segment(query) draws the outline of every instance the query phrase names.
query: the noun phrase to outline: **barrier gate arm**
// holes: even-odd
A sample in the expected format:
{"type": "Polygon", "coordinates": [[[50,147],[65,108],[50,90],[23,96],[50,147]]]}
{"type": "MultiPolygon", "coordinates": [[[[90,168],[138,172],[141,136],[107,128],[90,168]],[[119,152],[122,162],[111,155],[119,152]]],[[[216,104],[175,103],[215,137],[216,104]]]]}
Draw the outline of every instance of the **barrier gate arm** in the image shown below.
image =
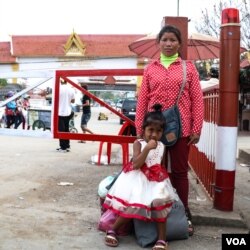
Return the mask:
{"type": "Polygon", "coordinates": [[[70,84],[97,102],[129,123],[129,124],[134,126],[134,122],[98,98],[86,90],[82,88],[77,84],[67,77],[90,76],[137,76],[143,75],[143,69],[102,69],[100,70],[64,70],[56,71],[55,81],[54,104],[54,115],[53,120],[54,128],[53,132],[54,138],[67,139],[83,140],[98,141],[103,141],[117,143],[133,143],[136,137],[132,136],[126,136],[94,134],[79,134],[60,132],[58,130],[58,114],[59,95],[60,85],[60,78],[64,79],[70,84]]]}

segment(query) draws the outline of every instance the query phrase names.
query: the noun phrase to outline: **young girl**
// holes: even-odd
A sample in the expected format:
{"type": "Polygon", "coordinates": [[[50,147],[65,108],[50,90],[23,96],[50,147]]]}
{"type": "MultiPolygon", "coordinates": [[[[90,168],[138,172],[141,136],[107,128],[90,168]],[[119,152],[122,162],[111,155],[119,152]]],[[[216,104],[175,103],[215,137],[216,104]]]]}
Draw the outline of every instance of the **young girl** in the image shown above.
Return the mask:
{"type": "Polygon", "coordinates": [[[143,139],[137,139],[133,145],[133,158],[132,162],[126,165],[116,181],[109,191],[104,202],[103,206],[119,215],[111,230],[107,231],[105,239],[105,244],[114,247],[118,246],[118,240],[116,232],[120,227],[134,218],[149,221],[153,221],[157,222],[158,236],[158,240],[152,250],[163,249],[167,249],[166,234],[166,220],[176,196],[170,182],[167,171],[163,165],[164,146],[160,140],[162,136],[165,124],[165,120],[161,112],[161,105],[155,104],[153,107],[155,111],[147,113],[144,119],[142,127],[143,131],[143,139]]]}

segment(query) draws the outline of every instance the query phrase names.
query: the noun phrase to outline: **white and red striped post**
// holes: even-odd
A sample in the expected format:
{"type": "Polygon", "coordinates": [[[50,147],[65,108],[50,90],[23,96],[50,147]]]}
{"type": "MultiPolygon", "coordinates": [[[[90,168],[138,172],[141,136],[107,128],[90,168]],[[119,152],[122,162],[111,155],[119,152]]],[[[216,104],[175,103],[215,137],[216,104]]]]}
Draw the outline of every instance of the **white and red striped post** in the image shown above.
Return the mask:
{"type": "Polygon", "coordinates": [[[216,173],[214,195],[214,207],[219,210],[226,211],[232,211],[233,207],[235,180],[236,158],[237,143],[238,123],[238,103],[239,85],[240,41],[240,34],[239,11],[233,8],[229,8],[222,11],[222,20],[220,38],[221,45],[220,56],[219,90],[219,108],[217,133],[216,150],[216,161],[215,165],[216,173]]]}

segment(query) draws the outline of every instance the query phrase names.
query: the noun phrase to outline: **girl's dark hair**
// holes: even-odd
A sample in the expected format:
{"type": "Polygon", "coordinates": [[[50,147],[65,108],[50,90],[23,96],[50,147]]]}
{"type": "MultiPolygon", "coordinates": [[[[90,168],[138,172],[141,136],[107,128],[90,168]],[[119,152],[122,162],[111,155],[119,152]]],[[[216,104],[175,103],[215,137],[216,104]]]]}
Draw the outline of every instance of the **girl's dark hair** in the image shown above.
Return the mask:
{"type": "Polygon", "coordinates": [[[181,45],[182,43],[181,33],[180,30],[178,28],[172,25],[167,25],[163,27],[162,28],[159,33],[156,39],[158,43],[159,43],[164,33],[171,33],[175,34],[175,35],[181,45]]]}
{"type": "Polygon", "coordinates": [[[160,124],[161,128],[164,129],[166,124],[165,119],[162,113],[162,105],[160,104],[156,104],[151,107],[155,110],[147,113],[144,118],[142,126],[143,130],[148,126],[152,124],[160,124]]]}

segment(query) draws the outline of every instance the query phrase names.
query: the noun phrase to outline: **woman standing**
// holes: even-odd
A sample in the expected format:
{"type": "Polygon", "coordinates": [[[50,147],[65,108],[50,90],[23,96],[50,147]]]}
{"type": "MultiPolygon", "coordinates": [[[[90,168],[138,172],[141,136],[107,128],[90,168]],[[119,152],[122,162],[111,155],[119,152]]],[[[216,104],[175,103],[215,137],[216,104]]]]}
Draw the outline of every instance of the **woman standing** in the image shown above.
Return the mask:
{"type": "MultiPolygon", "coordinates": [[[[154,103],[160,103],[165,110],[171,107],[175,104],[183,79],[182,60],[179,51],[182,42],[180,30],[170,24],[162,28],[158,35],[157,40],[160,48],[161,54],[159,59],[153,61],[145,68],[141,87],[138,99],[136,116],[135,121],[138,138],[142,136],[142,122],[146,112],[151,111],[154,103]]],[[[194,230],[191,220],[191,214],[189,210],[188,203],[189,182],[188,181],[188,157],[190,145],[198,143],[202,127],[204,113],[203,106],[203,97],[198,73],[192,62],[186,61],[186,82],[181,96],[179,102],[179,107],[182,125],[182,135],[175,145],[168,147],[166,153],[170,161],[171,173],[170,177],[172,184],[176,190],[185,207],[190,226],[189,227],[189,234],[192,235],[194,230]]]]}
{"type": "Polygon", "coordinates": [[[27,94],[25,94],[23,98],[23,112],[24,116],[23,129],[25,129],[25,125],[27,122],[27,127],[28,131],[30,129],[29,120],[28,111],[30,107],[30,101],[29,103],[30,96],[27,94]]]}

